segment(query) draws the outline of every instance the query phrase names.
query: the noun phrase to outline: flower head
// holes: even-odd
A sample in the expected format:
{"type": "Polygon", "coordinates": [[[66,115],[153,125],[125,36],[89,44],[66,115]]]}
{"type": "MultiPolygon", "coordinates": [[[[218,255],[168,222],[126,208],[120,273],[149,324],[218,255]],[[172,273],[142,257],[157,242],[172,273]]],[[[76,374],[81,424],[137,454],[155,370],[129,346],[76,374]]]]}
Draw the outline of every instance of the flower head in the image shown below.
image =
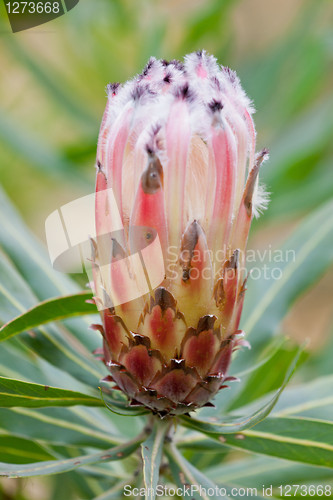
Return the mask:
{"type": "Polygon", "coordinates": [[[136,404],[142,404],[161,415],[183,413],[205,405],[228,380],[228,370],[233,350],[245,343],[238,328],[245,291],[244,254],[252,216],[258,209],[256,202],[259,166],[268,154],[264,151],[255,155],[255,130],[251,116],[253,109],[235,73],[228,68],[218,66],[215,58],[202,51],[187,56],[183,62],[151,59],[142,73],[124,85],[108,85],[108,100],[101,127],[97,155],[96,212],[97,241],[93,241],[93,268],[96,300],[103,320],[104,359],[114,382],[136,404]]]}

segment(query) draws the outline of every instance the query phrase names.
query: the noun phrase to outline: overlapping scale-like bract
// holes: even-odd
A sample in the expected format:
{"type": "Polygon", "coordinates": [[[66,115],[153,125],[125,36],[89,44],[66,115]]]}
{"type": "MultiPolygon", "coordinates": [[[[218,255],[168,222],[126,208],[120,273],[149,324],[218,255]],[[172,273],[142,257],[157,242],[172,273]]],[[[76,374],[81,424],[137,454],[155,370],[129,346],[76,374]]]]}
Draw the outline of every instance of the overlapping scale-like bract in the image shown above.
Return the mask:
{"type": "MultiPolygon", "coordinates": [[[[245,291],[244,254],[251,221],[255,211],[259,168],[267,153],[263,151],[255,156],[255,130],[251,116],[253,109],[234,72],[217,64],[216,59],[203,51],[188,55],[183,62],[151,59],[142,73],[124,85],[108,85],[108,100],[101,127],[97,151],[96,218],[97,238],[111,232],[108,244],[94,242],[93,268],[96,301],[104,304],[101,314],[103,325],[99,327],[104,337],[104,359],[115,385],[129,396],[133,404],[141,404],[162,415],[184,413],[205,405],[228,380],[228,370],[233,350],[245,343],[238,328],[245,291]],[[154,251],[162,253],[163,276],[158,285],[148,289],[131,300],[123,300],[130,282],[140,280],[138,267],[134,265],[128,269],[129,279],[119,262],[143,249],[157,235],[160,246],[154,251]],[[111,188],[119,210],[110,212],[106,193],[111,188]],[[118,217],[123,228],[117,235],[112,234],[113,219],[118,217]],[[116,264],[105,269],[105,261],[116,264]]],[[[154,274],[155,254],[151,253],[149,272],[154,274]]],[[[156,259],[156,278],[160,271],[156,259]]]]}

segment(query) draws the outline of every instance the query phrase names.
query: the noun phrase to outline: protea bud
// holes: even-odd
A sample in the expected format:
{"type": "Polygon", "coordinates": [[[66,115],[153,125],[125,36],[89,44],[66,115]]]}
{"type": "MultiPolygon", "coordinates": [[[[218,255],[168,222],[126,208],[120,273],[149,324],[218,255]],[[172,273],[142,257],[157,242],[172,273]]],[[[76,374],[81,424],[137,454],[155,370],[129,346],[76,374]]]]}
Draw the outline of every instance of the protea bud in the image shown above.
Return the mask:
{"type": "Polygon", "coordinates": [[[267,151],[255,156],[255,131],[251,115],[253,111],[235,73],[228,68],[218,66],[216,60],[203,51],[187,56],[184,62],[151,59],[141,75],[122,86],[117,84],[108,86],[108,101],[101,127],[97,155],[96,222],[97,242],[93,242],[93,268],[96,300],[102,316],[103,326],[99,328],[104,336],[104,360],[117,387],[127,394],[133,404],[141,404],[162,415],[184,413],[207,404],[218,390],[226,386],[232,352],[245,342],[238,328],[245,291],[244,253],[252,217],[256,209],[254,197],[257,190],[259,168],[267,151]]]}

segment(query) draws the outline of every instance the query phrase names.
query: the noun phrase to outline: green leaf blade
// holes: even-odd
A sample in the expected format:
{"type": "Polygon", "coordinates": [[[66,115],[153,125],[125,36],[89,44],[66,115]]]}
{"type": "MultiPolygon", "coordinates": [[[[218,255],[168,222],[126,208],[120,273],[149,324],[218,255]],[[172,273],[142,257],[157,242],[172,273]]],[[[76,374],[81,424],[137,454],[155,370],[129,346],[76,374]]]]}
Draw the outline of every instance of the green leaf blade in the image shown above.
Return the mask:
{"type": "Polygon", "coordinates": [[[93,297],[91,292],[86,291],[76,294],[49,299],[38,304],[19,316],[8,322],[0,328],[0,341],[3,341],[23,331],[28,330],[52,321],[56,321],[76,316],[87,314],[92,314],[96,313],[96,305],[86,302],[93,297]]]}
{"type": "Polygon", "coordinates": [[[27,464],[23,465],[15,465],[3,463],[0,463],[0,476],[15,478],[20,477],[28,477],[42,475],[48,475],[61,473],[70,471],[82,466],[99,462],[103,462],[124,459],[135,451],[139,446],[143,439],[142,434],[135,439],[124,444],[105,450],[101,452],[95,453],[89,455],[81,456],[70,459],[47,461],[27,464]]]}
{"type": "Polygon", "coordinates": [[[252,452],[304,463],[333,468],[333,423],[324,421],[301,418],[288,418],[270,417],[252,429],[243,431],[240,435],[230,436],[227,437],[225,444],[252,452]]]}
{"type": "Polygon", "coordinates": [[[203,499],[204,500],[228,500],[228,497],[223,495],[221,489],[189,462],[182,455],[175,446],[171,444],[166,446],[165,448],[173,478],[177,486],[182,490],[188,491],[183,495],[189,495],[189,497],[195,500],[203,499]]]}
{"type": "Polygon", "coordinates": [[[242,327],[248,335],[254,334],[252,343],[254,347],[266,335],[275,333],[278,326],[293,302],[300,294],[318,278],[333,261],[333,249],[331,242],[333,235],[333,202],[330,201],[309,216],[298,228],[293,235],[284,245],[282,252],[289,251],[291,260],[281,264],[282,276],[280,280],[261,280],[256,282],[249,280],[249,288],[244,312],[246,317],[242,327]],[[256,284],[261,287],[260,291],[255,289],[256,284]]]}
{"type": "Polygon", "coordinates": [[[103,402],[99,399],[94,397],[77,392],[44,385],[30,383],[4,377],[0,377],[0,407],[4,408],[17,407],[37,408],[55,406],[72,406],[76,405],[97,406],[103,406],[103,402]]]}
{"type": "MultiPolygon", "coordinates": [[[[82,447],[92,447],[104,450],[107,446],[120,444],[118,434],[110,422],[108,427],[105,422],[101,423],[101,418],[98,420],[99,415],[83,412],[82,408],[74,407],[58,407],[35,409],[14,407],[16,408],[1,408],[0,431],[4,433],[33,440],[39,440],[52,445],[70,445],[82,447]]],[[[87,406],[84,410],[88,410],[87,406]]]]}
{"type": "Polygon", "coordinates": [[[168,422],[156,420],[152,431],[148,438],[141,445],[143,464],[144,481],[147,493],[146,500],[155,500],[157,487],[159,478],[159,473],[162,457],[163,445],[169,426],[168,422]]]}
{"type": "Polygon", "coordinates": [[[32,461],[41,461],[52,460],[55,458],[39,444],[34,441],[15,436],[5,435],[1,435],[0,440],[0,455],[2,460],[6,460],[6,462],[14,464],[24,464],[29,463],[32,461]]]}

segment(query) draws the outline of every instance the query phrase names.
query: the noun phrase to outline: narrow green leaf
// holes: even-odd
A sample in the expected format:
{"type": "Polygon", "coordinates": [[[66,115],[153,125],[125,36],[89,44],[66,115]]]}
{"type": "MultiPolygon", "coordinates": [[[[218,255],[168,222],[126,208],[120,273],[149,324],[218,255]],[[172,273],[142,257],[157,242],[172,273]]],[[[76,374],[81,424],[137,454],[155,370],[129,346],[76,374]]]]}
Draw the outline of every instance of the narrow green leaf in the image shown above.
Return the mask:
{"type": "MultiPolygon", "coordinates": [[[[46,253],[24,225],[0,188],[0,245],[11,258],[4,258],[0,252],[0,270],[1,274],[0,293],[0,321],[5,322],[10,321],[14,316],[25,312],[29,308],[34,307],[38,301],[47,299],[51,296],[55,296],[78,293],[78,286],[67,276],[53,270],[48,257],[46,253]]],[[[88,317],[80,318],[65,319],[66,327],[54,324],[39,328],[31,334],[23,333],[20,337],[20,341],[27,345],[29,349],[52,364],[88,385],[97,387],[99,380],[103,375],[104,369],[101,363],[96,361],[90,353],[100,345],[100,336],[95,332],[89,331],[88,327],[90,322],[88,317]]]]}
{"type": "Polygon", "coordinates": [[[120,416],[140,416],[148,413],[148,410],[144,407],[137,407],[129,405],[129,400],[124,393],[109,388],[105,386],[106,383],[102,380],[99,388],[102,399],[105,406],[113,413],[120,416]]]}
{"type": "Polygon", "coordinates": [[[125,481],[117,484],[110,489],[104,492],[100,495],[93,500],[109,500],[122,498],[122,497],[124,493],[124,487],[129,484],[129,480],[125,481]]]}
{"type": "Polygon", "coordinates": [[[333,247],[331,243],[333,234],[333,202],[330,201],[309,216],[299,227],[283,246],[282,251],[286,261],[280,264],[274,261],[274,267],[280,267],[282,274],[281,279],[255,280],[249,281],[246,304],[244,311],[243,328],[248,336],[255,333],[252,343],[254,345],[265,336],[273,334],[293,302],[308,286],[312,284],[333,261],[333,247]]]}
{"type": "Polygon", "coordinates": [[[332,479],[332,470],[329,468],[319,467],[290,461],[278,458],[266,456],[253,455],[243,459],[223,464],[223,468],[219,465],[213,467],[205,472],[211,480],[224,484],[233,483],[245,487],[254,487],[260,485],[273,485],[274,487],[285,484],[302,484],[308,481],[318,482],[322,481],[325,483],[332,479]]]}
{"type": "Polygon", "coordinates": [[[23,331],[28,330],[52,321],[56,321],[71,317],[87,314],[92,314],[96,313],[96,305],[85,302],[93,297],[91,291],[85,291],[80,293],[63,297],[52,298],[42,302],[7,323],[0,328],[0,341],[5,340],[23,331]]]}
{"type": "Polygon", "coordinates": [[[270,361],[279,351],[283,347],[287,340],[287,339],[281,335],[273,338],[271,342],[266,346],[264,351],[260,353],[259,357],[255,364],[243,370],[242,369],[238,372],[233,375],[243,379],[243,377],[253,373],[260,369],[264,365],[270,361]]]}
{"type": "Polygon", "coordinates": [[[42,461],[55,459],[54,457],[39,444],[33,441],[16,436],[0,435],[0,456],[2,461],[14,464],[24,464],[29,463],[32,461],[42,461]]]}
{"type": "Polygon", "coordinates": [[[104,462],[124,459],[136,450],[144,439],[144,435],[140,434],[137,438],[124,444],[95,453],[89,455],[81,456],[70,459],[47,461],[22,465],[11,465],[13,464],[0,463],[0,476],[4,476],[12,478],[56,474],[69,471],[85,465],[91,464],[99,462],[104,462]]]}
{"type": "MultiPolygon", "coordinates": [[[[66,321],[80,321],[81,327],[76,323],[72,333],[62,325],[51,324],[45,327],[41,326],[33,332],[25,332],[20,335],[20,341],[27,345],[30,350],[35,351],[38,356],[44,358],[52,364],[83,382],[96,388],[100,379],[103,375],[104,369],[102,364],[93,357],[89,349],[93,340],[95,343],[94,348],[100,346],[97,335],[93,332],[89,332],[87,323],[78,318],[71,318],[66,321]]],[[[13,266],[12,262],[0,252],[0,270],[1,274],[0,291],[0,320],[7,321],[19,313],[24,313],[28,307],[33,307],[37,300],[32,291],[13,266]]],[[[45,277],[40,279],[45,281],[45,277]]]]}
{"type": "Polygon", "coordinates": [[[313,381],[307,382],[303,384],[299,384],[289,388],[283,394],[274,410],[274,416],[304,416],[310,418],[316,418],[333,421],[333,396],[332,392],[333,382],[333,375],[328,375],[330,376],[320,377],[313,381]]]}
{"type": "Polygon", "coordinates": [[[225,436],[225,444],[231,446],[256,453],[282,458],[289,460],[311,464],[320,466],[333,468],[333,423],[324,421],[293,417],[286,418],[270,417],[254,428],[246,430],[237,435],[231,435],[225,436]]]}
{"type": "MultiPolygon", "coordinates": [[[[228,412],[236,411],[237,408],[243,407],[257,400],[261,397],[279,388],[284,380],[285,374],[299,349],[299,346],[288,343],[280,347],[267,362],[254,371],[245,380],[242,380],[241,389],[236,396],[227,407],[228,412]],[[274,365],[274,370],[270,369],[274,365]]],[[[308,357],[307,353],[303,352],[299,360],[299,365],[308,357]]]]}
{"type": "Polygon", "coordinates": [[[230,448],[221,444],[221,442],[217,442],[213,440],[199,432],[187,432],[185,436],[178,441],[176,441],[177,447],[182,450],[189,450],[201,453],[205,452],[205,454],[210,452],[214,453],[218,451],[220,456],[230,453],[230,448]]]}
{"type": "Polygon", "coordinates": [[[110,479],[118,479],[116,480],[124,479],[129,480],[128,474],[129,473],[125,472],[125,467],[121,468],[119,466],[124,464],[116,463],[99,464],[83,466],[80,470],[80,472],[83,472],[92,477],[99,479],[99,478],[110,479]]]}
{"type": "Polygon", "coordinates": [[[272,410],[276,404],[282,392],[286,386],[294,372],[303,349],[299,349],[294,357],[288,369],[283,382],[279,389],[270,400],[259,409],[249,415],[241,417],[231,417],[219,422],[214,423],[217,420],[215,416],[205,420],[194,419],[188,416],[181,416],[180,419],[182,425],[199,431],[209,435],[212,434],[218,434],[220,435],[233,433],[237,433],[250,427],[252,427],[265,418],[272,410]]]}
{"type": "Polygon", "coordinates": [[[28,332],[21,333],[20,338],[21,341],[39,356],[45,358],[48,362],[65,371],[85,384],[97,389],[101,377],[107,373],[104,365],[93,357],[92,353],[87,350],[74,336],[64,328],[62,329],[52,324],[45,327],[38,327],[31,336],[28,332]]]}
{"type": "Polygon", "coordinates": [[[60,482],[57,477],[49,478],[47,482],[51,480],[56,487],[52,493],[52,497],[49,497],[48,500],[57,500],[63,498],[69,498],[91,499],[104,491],[109,486],[110,482],[106,480],[97,479],[81,472],[81,468],[77,470],[73,470],[62,476],[60,482]],[[68,477],[68,482],[65,481],[68,477]],[[57,484],[61,482],[61,485],[57,484]]]}
{"type": "Polygon", "coordinates": [[[1,323],[7,322],[19,313],[24,312],[27,308],[31,307],[35,304],[36,300],[32,293],[31,289],[26,282],[14,267],[7,255],[2,252],[0,247],[0,274],[1,278],[0,283],[0,319],[1,323]]]}
{"type": "MultiPolygon", "coordinates": [[[[108,430],[103,419],[103,415],[85,415],[76,407],[67,408],[59,407],[36,409],[18,407],[9,409],[3,408],[0,415],[0,431],[32,440],[38,440],[53,445],[70,445],[82,447],[88,446],[103,449],[111,445],[115,445],[119,444],[119,437],[111,422],[108,430]]],[[[86,410],[96,410],[93,408],[86,408],[86,410]]]]}
{"type": "MultiPolygon", "coordinates": [[[[77,477],[80,484],[79,487],[84,489],[86,481],[91,485],[92,490],[88,497],[83,494],[83,498],[93,498],[110,488],[114,484],[120,481],[129,480],[129,475],[126,470],[129,460],[124,461],[107,461],[89,465],[82,466],[79,470],[70,472],[62,478],[70,477],[76,480],[77,477]]],[[[58,459],[70,459],[77,456],[83,455],[86,451],[81,448],[73,446],[48,446],[48,448],[53,455],[58,459]]],[[[52,477],[53,481],[58,482],[59,478],[52,477]]],[[[124,440],[117,444],[124,444],[124,440]]],[[[104,449],[110,447],[109,443],[104,449]]],[[[58,500],[58,496],[53,499],[58,500]]],[[[126,438],[126,442],[130,439],[126,438]]]]}
{"type": "MultiPolygon", "coordinates": [[[[41,360],[31,357],[31,353],[23,348],[22,350],[20,345],[13,345],[13,342],[9,342],[2,343],[0,350],[0,373],[6,375],[6,377],[30,382],[39,383],[42,379],[47,385],[51,380],[51,375],[50,371],[55,369],[51,365],[47,364],[47,369],[41,360]],[[43,372],[43,367],[48,372],[46,373],[43,372]]],[[[68,375],[61,372],[62,378],[63,376],[61,383],[57,380],[58,385],[62,386],[62,382],[68,375]]],[[[72,388],[76,390],[80,390],[76,387],[72,388]]]]}
{"type": "MultiPolygon", "coordinates": [[[[250,452],[323,467],[333,468],[333,423],[321,420],[292,417],[278,417],[272,416],[250,429],[244,430],[236,434],[210,434],[211,438],[217,441],[216,446],[210,449],[217,451],[221,447],[222,452],[228,446],[250,452]]],[[[186,437],[177,444],[182,448],[187,449],[207,449],[206,438],[197,434],[186,437]]]]}
{"type": "Polygon", "coordinates": [[[99,399],[81,393],[49,386],[19,381],[19,380],[0,377],[0,407],[6,408],[11,407],[26,407],[35,408],[55,406],[72,406],[76,405],[95,406],[103,406],[103,402],[99,399]]]}
{"type": "Polygon", "coordinates": [[[170,426],[168,422],[160,420],[157,420],[158,416],[155,420],[153,429],[151,433],[145,441],[141,445],[143,464],[143,470],[145,487],[147,492],[146,500],[154,500],[156,496],[156,488],[158,484],[159,476],[159,472],[162,456],[163,446],[166,434],[170,426]]]}
{"type": "Polygon", "coordinates": [[[5,193],[0,188],[0,246],[14,264],[16,269],[24,279],[37,298],[36,303],[38,300],[45,300],[53,296],[65,295],[78,292],[78,285],[65,274],[57,272],[52,268],[49,257],[46,251],[24,223],[16,210],[12,205],[5,193]]]}
{"type": "Polygon", "coordinates": [[[184,495],[188,495],[192,499],[197,500],[201,499],[206,500],[226,500],[229,498],[221,494],[220,488],[209,479],[201,472],[185,459],[174,445],[171,444],[164,447],[168,458],[171,471],[174,480],[180,491],[185,492],[179,496],[187,497],[184,495]]]}
{"type": "MultiPolygon", "coordinates": [[[[303,294],[306,289],[317,281],[322,274],[333,262],[333,247],[331,243],[333,236],[333,202],[331,201],[322,206],[305,219],[283,246],[279,254],[285,262],[268,262],[268,279],[249,279],[241,325],[252,345],[252,350],[245,353],[241,353],[235,357],[231,368],[235,372],[249,368],[255,363],[255,359],[258,354],[265,346],[271,337],[276,334],[281,323],[294,301],[303,294]],[[273,275],[269,278],[271,269],[279,271],[275,276],[280,276],[279,279],[273,279],[273,275]]],[[[264,267],[265,262],[259,263],[264,267]]]]}

